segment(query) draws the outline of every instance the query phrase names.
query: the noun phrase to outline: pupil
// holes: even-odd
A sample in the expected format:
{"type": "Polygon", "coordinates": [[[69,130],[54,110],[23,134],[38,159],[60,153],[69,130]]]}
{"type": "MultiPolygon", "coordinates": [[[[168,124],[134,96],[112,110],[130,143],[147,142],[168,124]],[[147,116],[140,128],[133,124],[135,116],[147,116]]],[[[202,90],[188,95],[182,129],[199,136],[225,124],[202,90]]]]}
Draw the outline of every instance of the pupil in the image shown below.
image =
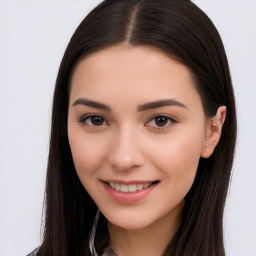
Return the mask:
{"type": "Polygon", "coordinates": [[[102,117],[97,116],[93,116],[92,118],[91,116],[91,121],[93,125],[98,125],[98,126],[103,124],[104,121],[102,117]]]}
{"type": "Polygon", "coordinates": [[[165,117],[157,117],[155,121],[157,126],[165,126],[167,123],[168,119],[165,117]]]}

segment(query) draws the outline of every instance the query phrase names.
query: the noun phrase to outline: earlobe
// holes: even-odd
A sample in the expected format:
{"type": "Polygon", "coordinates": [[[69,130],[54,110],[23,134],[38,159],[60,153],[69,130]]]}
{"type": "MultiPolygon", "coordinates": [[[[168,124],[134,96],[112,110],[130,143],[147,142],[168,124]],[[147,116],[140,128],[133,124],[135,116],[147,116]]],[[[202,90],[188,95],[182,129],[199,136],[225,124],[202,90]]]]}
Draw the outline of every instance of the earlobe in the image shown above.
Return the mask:
{"type": "Polygon", "coordinates": [[[206,132],[205,140],[204,143],[201,154],[201,157],[205,158],[209,158],[212,154],[220,139],[223,125],[226,117],[226,106],[220,106],[217,111],[215,116],[211,118],[207,121],[206,132]]]}

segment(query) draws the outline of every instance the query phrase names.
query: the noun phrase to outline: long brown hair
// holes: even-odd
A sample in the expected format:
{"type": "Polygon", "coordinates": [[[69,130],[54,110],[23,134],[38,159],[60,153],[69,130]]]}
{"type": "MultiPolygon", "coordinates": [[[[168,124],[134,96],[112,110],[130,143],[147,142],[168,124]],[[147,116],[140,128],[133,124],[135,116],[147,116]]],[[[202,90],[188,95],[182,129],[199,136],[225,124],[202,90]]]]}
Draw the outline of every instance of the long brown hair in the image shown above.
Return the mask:
{"type": "MultiPolygon", "coordinates": [[[[218,107],[224,104],[227,108],[227,115],[220,140],[212,156],[207,159],[200,159],[196,177],[193,185],[185,199],[185,207],[182,223],[175,237],[167,247],[164,256],[221,256],[225,255],[223,239],[223,214],[233,161],[236,138],[236,112],[232,84],[226,54],[219,34],[210,19],[194,4],[188,0],[105,0],[87,15],[75,31],[67,47],[58,72],[53,102],[50,145],[46,184],[44,234],[42,244],[37,255],[47,256],[54,255],[71,256],[80,255],[91,256],[88,246],[89,235],[97,208],[77,177],[70,150],[67,134],[67,124],[70,80],[77,63],[90,54],[107,47],[124,43],[131,46],[143,45],[153,47],[163,52],[172,58],[187,66],[192,72],[197,90],[201,97],[205,113],[209,117],[214,116],[218,107]]],[[[109,236],[105,218],[101,215],[97,229],[96,240],[96,249],[100,255],[109,242],[109,236]]]]}

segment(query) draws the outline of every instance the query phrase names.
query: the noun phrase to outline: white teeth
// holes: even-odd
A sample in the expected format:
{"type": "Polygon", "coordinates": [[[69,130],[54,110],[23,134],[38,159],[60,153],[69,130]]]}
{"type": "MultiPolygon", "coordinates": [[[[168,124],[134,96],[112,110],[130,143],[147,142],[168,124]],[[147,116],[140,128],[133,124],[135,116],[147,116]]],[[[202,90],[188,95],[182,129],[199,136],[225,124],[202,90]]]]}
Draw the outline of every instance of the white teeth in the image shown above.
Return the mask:
{"type": "Polygon", "coordinates": [[[138,191],[143,189],[143,184],[137,184],[137,189],[138,191]]]}
{"type": "Polygon", "coordinates": [[[114,185],[114,189],[118,191],[120,191],[120,189],[121,185],[116,183],[114,185]]]}
{"type": "Polygon", "coordinates": [[[120,191],[123,192],[128,192],[128,185],[124,184],[121,184],[121,186],[120,191]]]}
{"type": "Polygon", "coordinates": [[[150,184],[151,183],[144,183],[143,186],[143,188],[147,188],[150,184]]]}
{"type": "Polygon", "coordinates": [[[135,184],[128,184],[130,185],[116,183],[110,182],[109,184],[111,188],[115,189],[116,191],[123,192],[128,192],[133,193],[131,192],[136,192],[149,187],[152,183],[135,184]]]}
{"type": "Polygon", "coordinates": [[[137,185],[135,184],[129,184],[128,187],[129,192],[136,192],[137,190],[137,185]]]}

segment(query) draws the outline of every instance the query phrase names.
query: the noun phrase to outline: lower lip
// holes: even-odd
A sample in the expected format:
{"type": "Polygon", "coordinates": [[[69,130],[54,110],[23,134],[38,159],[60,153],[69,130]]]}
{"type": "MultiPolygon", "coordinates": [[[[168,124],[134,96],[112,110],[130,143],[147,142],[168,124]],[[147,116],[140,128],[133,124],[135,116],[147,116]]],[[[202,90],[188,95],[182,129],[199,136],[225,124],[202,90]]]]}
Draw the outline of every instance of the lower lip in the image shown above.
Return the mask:
{"type": "Polygon", "coordinates": [[[108,185],[106,183],[102,182],[103,185],[108,194],[115,200],[121,203],[129,204],[130,203],[134,203],[138,202],[147,196],[156,188],[159,183],[154,184],[149,187],[136,192],[123,192],[117,191],[113,189],[108,185]]]}

